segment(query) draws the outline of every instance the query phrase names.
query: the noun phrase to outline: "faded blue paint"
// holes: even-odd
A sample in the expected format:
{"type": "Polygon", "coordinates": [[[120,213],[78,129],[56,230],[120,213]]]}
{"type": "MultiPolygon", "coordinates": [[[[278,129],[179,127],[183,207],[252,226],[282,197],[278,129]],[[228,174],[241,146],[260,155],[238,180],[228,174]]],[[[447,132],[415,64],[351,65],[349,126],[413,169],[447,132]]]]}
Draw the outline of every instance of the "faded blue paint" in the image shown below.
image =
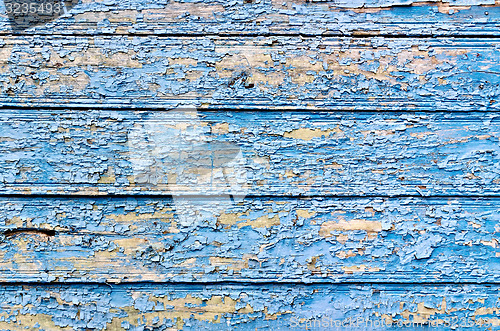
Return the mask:
{"type": "Polygon", "coordinates": [[[190,201],[197,211],[189,225],[181,225],[177,216],[178,212],[169,198],[25,198],[4,198],[0,200],[0,228],[3,232],[18,229],[40,229],[46,232],[24,231],[6,234],[0,247],[0,254],[9,258],[2,262],[1,281],[103,281],[114,282],[149,281],[220,282],[229,281],[252,282],[394,282],[398,283],[483,282],[498,283],[500,272],[499,239],[500,203],[497,199],[341,198],[298,199],[294,198],[248,198],[236,206],[228,206],[215,198],[197,198],[190,201]],[[24,267],[33,261],[40,264],[29,270],[24,267]],[[55,230],[56,234],[46,234],[48,230],[55,230]]]}
{"type": "MultiPolygon", "coordinates": [[[[199,112],[199,130],[205,132],[209,143],[230,143],[240,148],[246,160],[248,195],[379,195],[383,196],[406,195],[422,196],[443,195],[498,195],[500,191],[500,118],[495,114],[467,113],[451,115],[444,113],[384,113],[274,112],[199,112]],[[220,131],[220,125],[228,128],[220,131]]],[[[36,194],[40,193],[65,194],[72,192],[83,194],[171,194],[167,186],[167,178],[161,178],[160,185],[152,186],[139,183],[132,167],[132,159],[150,159],[167,173],[170,167],[175,166],[176,179],[168,182],[170,188],[180,186],[178,194],[208,194],[227,193],[228,188],[225,182],[208,185],[192,174],[212,171],[210,164],[196,163],[180,165],[165,160],[165,155],[156,155],[147,147],[130,149],[129,134],[133,127],[151,121],[166,125],[185,123],[186,119],[167,112],[157,113],[153,116],[148,112],[89,110],[84,112],[67,110],[23,111],[5,109],[0,111],[0,193],[36,194]],[[193,190],[181,186],[194,181],[201,184],[193,190]]]]}
{"type": "MultiPolygon", "coordinates": [[[[43,33],[48,34],[85,34],[96,35],[104,33],[123,34],[225,34],[290,34],[321,35],[382,35],[419,36],[481,35],[498,36],[500,8],[491,0],[437,2],[430,4],[417,1],[279,1],[264,0],[248,2],[219,0],[211,1],[181,1],[177,2],[146,0],[127,1],[97,1],[81,3],[54,22],[26,30],[25,34],[43,33]]],[[[0,33],[9,33],[11,29],[7,16],[3,15],[0,18],[0,33]]]]}
{"type": "MultiPolygon", "coordinates": [[[[500,145],[498,108],[500,78],[498,29],[500,8],[493,0],[462,0],[426,3],[414,0],[294,1],[197,1],[108,0],[82,3],[55,21],[11,36],[6,15],[0,16],[0,224],[0,330],[78,330],[97,329],[154,330],[177,329],[195,330],[314,329],[327,318],[341,323],[353,319],[390,320],[394,324],[385,330],[401,330],[397,322],[418,321],[435,330],[499,330],[500,220],[500,145]],[[226,188],[198,186],[197,196],[176,205],[168,195],[170,185],[180,185],[211,169],[205,164],[180,167],[176,177],[151,188],[136,181],[132,158],[152,160],[150,147],[130,148],[131,127],[153,121],[178,125],[181,120],[165,110],[190,103],[208,111],[200,111],[199,125],[210,143],[237,145],[248,160],[248,198],[231,205],[217,198],[226,188]],[[180,219],[181,208],[190,209],[189,222],[180,219]]],[[[153,158],[165,169],[165,157],[153,158]]]]}
{"type": "Polygon", "coordinates": [[[109,286],[89,285],[7,286],[0,293],[0,299],[3,303],[0,309],[0,328],[10,330],[25,327],[38,330],[52,330],[67,327],[73,330],[103,329],[112,330],[168,330],[181,328],[185,330],[253,330],[257,329],[286,330],[374,330],[373,323],[385,322],[386,327],[375,328],[382,330],[421,329],[450,330],[452,326],[461,330],[500,330],[498,323],[500,293],[498,286],[483,287],[471,285],[443,285],[406,288],[396,285],[273,285],[265,289],[260,286],[242,285],[213,286],[205,285],[144,284],[109,286]],[[322,322],[331,324],[328,328],[318,327],[322,322]],[[344,322],[344,327],[334,326],[344,322]],[[40,327],[34,329],[37,322],[40,327]],[[406,321],[406,327],[401,326],[406,321]]]}
{"type": "Polygon", "coordinates": [[[222,109],[275,109],[279,107],[299,109],[350,110],[406,110],[481,111],[498,109],[500,60],[498,39],[402,39],[378,38],[372,39],[279,37],[241,38],[203,37],[195,38],[103,37],[19,36],[3,38],[6,43],[2,50],[8,58],[0,59],[0,102],[5,105],[22,106],[30,105],[65,106],[159,108],[174,107],[186,102],[203,108],[222,109]],[[377,73],[372,72],[379,65],[377,73]]]}

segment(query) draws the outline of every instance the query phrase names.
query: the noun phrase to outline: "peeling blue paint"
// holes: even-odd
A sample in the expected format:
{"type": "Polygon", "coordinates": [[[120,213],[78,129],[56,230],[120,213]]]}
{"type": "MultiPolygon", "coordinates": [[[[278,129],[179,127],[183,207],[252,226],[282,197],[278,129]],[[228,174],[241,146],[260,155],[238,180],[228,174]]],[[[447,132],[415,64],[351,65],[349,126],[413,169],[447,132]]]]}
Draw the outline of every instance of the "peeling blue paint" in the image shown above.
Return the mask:
{"type": "MultiPolygon", "coordinates": [[[[345,1],[341,0],[329,1],[280,1],[264,0],[248,2],[219,0],[213,1],[187,1],[175,2],[144,0],[124,1],[83,2],[77,5],[67,14],[50,23],[25,30],[25,34],[47,33],[52,34],[88,34],[93,35],[104,34],[190,34],[231,34],[235,35],[252,34],[362,35],[439,36],[462,35],[498,35],[498,19],[500,11],[494,0],[462,1],[345,1]]],[[[0,33],[10,33],[12,28],[7,17],[4,13],[0,18],[0,33]]],[[[6,13],[2,3],[0,12],[6,13]]]]}
{"type": "Polygon", "coordinates": [[[379,330],[392,330],[430,328],[434,330],[449,330],[453,327],[462,330],[498,330],[498,301],[500,293],[497,286],[484,288],[472,285],[456,285],[424,286],[416,289],[404,288],[398,285],[316,285],[312,286],[296,285],[274,285],[264,290],[259,286],[229,285],[225,287],[206,285],[147,284],[104,286],[86,284],[71,286],[66,285],[32,286],[6,286],[0,293],[0,300],[4,303],[0,309],[0,329],[6,330],[26,328],[40,330],[49,330],[69,328],[73,330],[86,330],[90,328],[100,330],[163,330],[172,329],[195,330],[205,329],[222,330],[247,330],[262,329],[285,330],[372,330],[374,323],[383,323],[379,330]]]}
{"type": "Polygon", "coordinates": [[[6,57],[0,61],[0,102],[5,105],[22,106],[30,105],[63,106],[74,105],[96,107],[174,108],[182,103],[191,102],[197,107],[219,109],[275,109],[279,107],[298,109],[355,110],[404,110],[481,111],[498,109],[499,82],[498,49],[500,45],[496,39],[384,39],[324,38],[272,37],[245,38],[199,37],[195,38],[105,37],[78,37],[21,36],[4,38],[8,45],[3,47],[6,57]]]}
{"type": "MultiPolygon", "coordinates": [[[[205,133],[208,144],[231,144],[240,149],[245,160],[247,195],[379,195],[383,196],[406,195],[426,196],[441,195],[498,195],[500,191],[500,168],[499,117],[495,114],[467,113],[451,115],[446,113],[367,113],[299,112],[199,112],[199,122],[195,129],[205,133]]],[[[157,155],[147,146],[130,149],[129,134],[133,127],[152,121],[158,126],[183,124],[187,120],[169,112],[151,113],[147,112],[90,110],[84,112],[71,110],[22,111],[4,109],[0,111],[0,192],[5,193],[35,194],[39,193],[62,194],[77,192],[84,194],[170,194],[173,187],[178,194],[206,194],[211,195],[229,192],[225,179],[207,184],[202,178],[203,173],[213,171],[214,167],[204,162],[181,165],[168,161],[166,154],[157,155]],[[168,167],[175,167],[176,179],[160,178],[158,185],[149,186],[140,182],[133,168],[133,159],[149,160],[169,173],[168,167]],[[194,189],[183,187],[188,183],[199,183],[194,189]]]]}
{"type": "Polygon", "coordinates": [[[188,225],[181,225],[177,215],[180,211],[170,198],[104,198],[4,198],[0,200],[0,230],[38,229],[47,231],[21,231],[5,235],[0,246],[0,253],[6,258],[0,280],[7,281],[104,281],[113,282],[146,281],[222,282],[227,281],[264,282],[386,282],[498,282],[500,260],[498,228],[500,206],[498,199],[388,198],[248,198],[238,205],[228,206],[215,198],[193,198],[188,208],[195,210],[188,225]],[[55,230],[56,234],[46,235],[48,230],[55,230]]]}
{"type": "Polygon", "coordinates": [[[0,325],[0,330],[256,330],[322,330],[374,330],[429,329],[438,330],[500,330],[500,220],[499,41],[500,7],[495,0],[460,0],[438,1],[401,0],[307,1],[106,0],[80,3],[55,21],[12,34],[7,15],[0,13],[0,325]],[[231,192],[215,171],[217,158],[172,138],[176,132],[188,135],[194,130],[203,135],[203,143],[234,157],[233,149],[243,154],[245,174],[232,173],[245,186],[246,199],[220,199],[231,192]],[[192,122],[167,110],[188,105],[197,105],[199,118],[192,122]],[[193,162],[180,165],[171,162],[169,151],[185,152],[187,145],[193,162]],[[148,127],[152,135],[131,141],[133,130],[148,127]],[[155,184],[143,178],[153,175],[155,184]]]}

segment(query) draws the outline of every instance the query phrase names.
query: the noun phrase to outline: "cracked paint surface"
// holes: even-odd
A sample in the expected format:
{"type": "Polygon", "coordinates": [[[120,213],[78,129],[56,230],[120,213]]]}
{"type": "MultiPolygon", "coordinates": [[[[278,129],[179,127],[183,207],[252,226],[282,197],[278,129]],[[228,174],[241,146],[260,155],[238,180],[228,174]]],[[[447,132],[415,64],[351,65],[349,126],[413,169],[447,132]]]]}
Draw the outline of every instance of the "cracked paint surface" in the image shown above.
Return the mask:
{"type": "MultiPolygon", "coordinates": [[[[247,1],[158,1],[148,0],[118,1],[113,0],[99,1],[84,0],[80,2],[67,13],[55,21],[26,30],[24,34],[46,33],[51,34],[57,33],[74,35],[111,33],[118,34],[218,34],[293,34],[316,35],[426,35],[431,36],[462,35],[497,35],[500,10],[497,2],[493,0],[429,1],[396,0],[372,1],[359,0],[309,1],[299,0],[287,1],[269,0],[247,1]]],[[[0,33],[6,34],[12,32],[4,8],[0,8],[0,33]]]]}
{"type": "MultiPolygon", "coordinates": [[[[251,195],[380,195],[384,196],[407,195],[427,196],[440,195],[498,195],[500,186],[500,148],[499,117],[495,114],[468,113],[451,115],[447,113],[368,113],[298,112],[206,112],[199,112],[199,121],[192,129],[203,133],[207,144],[239,148],[245,163],[240,165],[245,171],[245,176],[233,179],[251,195]]],[[[206,174],[214,173],[218,166],[205,160],[201,154],[192,153],[193,162],[182,164],[176,161],[169,162],[164,154],[156,155],[148,145],[130,148],[129,135],[136,128],[153,121],[152,131],[159,129],[158,134],[186,126],[186,119],[169,112],[149,112],[89,110],[83,112],[76,110],[54,110],[22,111],[4,109],[0,111],[0,192],[26,194],[48,193],[53,194],[146,194],[210,195],[230,193],[225,176],[213,176],[207,183],[206,174]],[[154,186],[145,184],[138,170],[134,171],[134,160],[146,160],[155,164],[159,174],[154,186]]],[[[186,150],[181,140],[178,146],[166,146],[170,150],[186,150]]],[[[170,144],[175,145],[175,139],[171,139],[170,144]]],[[[243,172],[235,172],[236,177],[243,172]]]]}
{"type": "Polygon", "coordinates": [[[33,286],[6,286],[0,293],[0,299],[3,304],[0,310],[0,329],[23,330],[27,328],[39,330],[86,330],[90,329],[123,330],[199,330],[203,329],[224,330],[250,330],[261,329],[284,330],[336,330],[371,330],[370,323],[384,322],[383,330],[401,330],[398,324],[407,323],[410,330],[413,321],[414,329],[426,327],[436,330],[450,330],[452,326],[469,325],[459,329],[484,330],[499,330],[500,326],[498,302],[500,295],[498,286],[483,288],[473,285],[456,285],[422,286],[417,289],[404,289],[397,285],[293,285],[275,285],[264,288],[252,285],[243,286],[235,284],[222,287],[214,285],[190,285],[155,284],[117,285],[111,286],[86,284],[88,285],[49,285],[42,288],[33,286]],[[320,327],[326,321],[331,328],[320,327]],[[336,323],[345,323],[343,327],[335,327],[336,323]]]}
{"type": "Polygon", "coordinates": [[[0,228],[5,234],[0,245],[2,281],[105,281],[109,282],[152,281],[215,282],[223,281],[275,282],[388,282],[495,282],[500,274],[500,229],[498,225],[500,210],[498,199],[376,198],[248,198],[235,206],[227,206],[226,201],[213,198],[192,198],[187,208],[192,211],[190,224],[182,224],[177,215],[183,213],[182,206],[173,203],[171,198],[109,198],[1,198],[0,203],[0,228]],[[14,229],[32,229],[28,231],[7,232],[14,229]]]}
{"type": "Polygon", "coordinates": [[[278,36],[274,37],[155,37],[125,36],[109,37],[18,36],[2,38],[4,45],[0,49],[0,102],[5,105],[20,106],[26,105],[155,108],[176,107],[182,103],[191,102],[197,107],[219,109],[273,109],[382,110],[481,111],[498,109],[499,83],[499,41],[495,39],[341,38],[312,37],[308,38],[278,36]]]}
{"type": "Polygon", "coordinates": [[[418,0],[288,1],[274,0],[216,1],[83,0],[54,21],[22,31],[13,31],[0,4],[0,330],[325,330],[374,330],[372,323],[384,323],[381,330],[421,329],[446,330],[500,330],[500,138],[499,127],[500,62],[498,34],[500,3],[494,0],[422,1],[418,0]],[[224,176],[232,176],[244,187],[245,199],[220,199],[229,193],[224,176]],[[242,172],[216,173],[217,167],[236,154],[240,150],[242,172]],[[199,114],[196,121],[187,121],[168,110],[194,105],[199,114]],[[205,153],[190,147],[189,132],[200,132],[205,153]],[[188,138],[183,144],[164,133],[172,130],[188,138]],[[170,162],[176,151],[194,162],[170,162]],[[149,128],[150,137],[130,138],[142,128],[149,128]]]}

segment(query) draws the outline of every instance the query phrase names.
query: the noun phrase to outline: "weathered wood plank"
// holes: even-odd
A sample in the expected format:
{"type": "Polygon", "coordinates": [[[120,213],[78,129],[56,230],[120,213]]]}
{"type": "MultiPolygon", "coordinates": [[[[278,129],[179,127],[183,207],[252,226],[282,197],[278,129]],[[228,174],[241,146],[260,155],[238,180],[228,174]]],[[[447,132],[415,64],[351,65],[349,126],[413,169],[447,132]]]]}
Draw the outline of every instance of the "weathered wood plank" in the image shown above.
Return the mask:
{"type": "Polygon", "coordinates": [[[274,109],[377,110],[419,110],[468,111],[495,110],[499,109],[500,59],[500,39],[416,39],[406,38],[384,39],[269,37],[250,38],[192,37],[187,38],[145,37],[117,37],[5,36],[2,41],[0,64],[0,101],[3,105],[24,106],[28,105],[65,106],[160,108],[176,106],[181,102],[193,102],[199,107],[219,109],[274,109]]]}
{"type": "Polygon", "coordinates": [[[451,114],[441,113],[411,113],[255,112],[183,112],[165,112],[49,110],[5,110],[0,110],[0,194],[76,194],[99,195],[111,194],[214,195],[253,196],[272,195],[334,195],[349,196],[368,195],[385,196],[408,195],[497,196],[500,192],[500,118],[495,114],[469,113],[451,114]]]}
{"type": "MultiPolygon", "coordinates": [[[[306,1],[299,0],[285,1],[264,0],[260,1],[226,1],[222,0],[210,1],[185,2],[143,0],[125,1],[87,1],[79,3],[66,14],[51,23],[44,24],[21,31],[26,34],[44,33],[79,34],[232,34],[242,35],[255,34],[354,35],[429,35],[440,36],[481,35],[498,36],[498,27],[500,16],[500,9],[494,0],[429,2],[413,1],[306,1]]],[[[0,17],[0,34],[10,33],[13,27],[5,13],[5,8],[0,8],[2,13],[0,17]]]]}
{"type": "Polygon", "coordinates": [[[1,305],[0,310],[0,329],[7,330],[43,329],[48,330],[260,330],[395,330],[402,329],[417,330],[422,328],[436,330],[500,330],[498,301],[500,297],[499,286],[466,286],[462,285],[405,287],[394,285],[381,285],[353,286],[346,285],[312,286],[240,286],[236,285],[206,286],[163,285],[106,286],[88,285],[66,286],[4,286],[0,292],[1,305]]]}
{"type": "Polygon", "coordinates": [[[500,278],[500,258],[499,241],[500,201],[496,199],[383,199],[379,198],[335,199],[249,198],[233,205],[222,199],[192,198],[176,203],[171,199],[145,198],[95,198],[66,199],[28,198],[1,198],[0,203],[0,229],[5,232],[0,248],[0,281],[97,281],[104,282],[157,281],[212,282],[228,281],[249,282],[394,282],[401,283],[436,282],[498,282],[500,278]]]}

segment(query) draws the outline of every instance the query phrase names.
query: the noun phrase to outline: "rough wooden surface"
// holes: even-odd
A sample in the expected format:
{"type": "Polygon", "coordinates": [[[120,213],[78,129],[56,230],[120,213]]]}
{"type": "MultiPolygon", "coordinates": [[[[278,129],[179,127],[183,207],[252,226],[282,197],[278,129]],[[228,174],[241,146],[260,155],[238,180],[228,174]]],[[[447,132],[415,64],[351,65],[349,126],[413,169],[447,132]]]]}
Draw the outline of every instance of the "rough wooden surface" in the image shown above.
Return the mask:
{"type": "Polygon", "coordinates": [[[219,194],[266,195],[338,195],[345,196],[368,195],[390,196],[401,195],[430,196],[436,195],[497,196],[500,192],[500,124],[497,114],[468,113],[451,115],[446,113],[389,113],[247,112],[197,112],[195,119],[178,112],[150,112],[85,110],[6,110],[0,110],[0,192],[20,194],[165,194],[215,195],[219,194]],[[241,152],[238,162],[232,165],[223,160],[233,150],[241,152]],[[144,179],[154,170],[158,176],[154,182],[144,179]],[[184,140],[180,138],[187,130],[193,134],[184,140]],[[137,161],[148,165],[136,167],[137,161]],[[217,163],[218,154],[222,160],[217,163]]]}
{"type": "Polygon", "coordinates": [[[9,330],[323,330],[419,330],[500,330],[500,217],[499,48],[500,3],[494,0],[459,0],[422,2],[417,0],[289,1],[261,0],[83,1],[52,22],[23,30],[10,25],[2,7],[0,17],[0,330],[9,330]],[[197,107],[190,114],[176,108],[197,107]]]}
{"type": "MultiPolygon", "coordinates": [[[[121,35],[130,34],[149,34],[176,35],[181,34],[267,35],[271,34],[290,35],[354,35],[441,36],[498,36],[500,9],[495,0],[459,1],[322,1],[306,1],[302,0],[282,1],[271,0],[249,1],[164,1],[144,0],[122,1],[94,1],[86,0],[80,2],[65,15],[50,23],[25,30],[22,34],[52,34],[56,33],[77,35],[86,34],[94,35],[105,34],[121,35]]],[[[7,17],[4,13],[0,18],[0,33],[5,34],[11,33],[11,27],[7,17]]]]}
{"type": "Polygon", "coordinates": [[[2,304],[0,308],[0,328],[11,330],[70,330],[170,330],[174,329],[195,330],[388,330],[418,330],[422,329],[443,330],[497,330],[500,324],[498,302],[500,295],[499,286],[448,285],[407,288],[391,285],[270,285],[266,286],[210,285],[137,284],[116,286],[94,285],[6,286],[0,293],[2,304]]]}
{"type": "Polygon", "coordinates": [[[0,61],[0,104],[16,106],[63,106],[165,108],[188,102],[202,108],[225,109],[271,109],[380,110],[481,111],[498,109],[499,83],[500,40],[496,39],[335,38],[267,37],[144,37],[122,36],[107,37],[17,36],[3,38],[0,61]]]}
{"type": "Polygon", "coordinates": [[[359,283],[382,282],[406,283],[481,282],[497,283],[500,275],[499,222],[500,201],[496,199],[383,199],[379,198],[337,199],[248,198],[237,205],[228,206],[225,201],[214,198],[189,198],[180,204],[166,198],[4,198],[0,200],[0,216],[3,239],[0,248],[0,281],[101,281],[111,282],[156,281],[211,282],[240,281],[257,283],[268,282],[355,282],[359,283]],[[188,219],[178,218],[181,212],[190,212],[188,219]]]}

